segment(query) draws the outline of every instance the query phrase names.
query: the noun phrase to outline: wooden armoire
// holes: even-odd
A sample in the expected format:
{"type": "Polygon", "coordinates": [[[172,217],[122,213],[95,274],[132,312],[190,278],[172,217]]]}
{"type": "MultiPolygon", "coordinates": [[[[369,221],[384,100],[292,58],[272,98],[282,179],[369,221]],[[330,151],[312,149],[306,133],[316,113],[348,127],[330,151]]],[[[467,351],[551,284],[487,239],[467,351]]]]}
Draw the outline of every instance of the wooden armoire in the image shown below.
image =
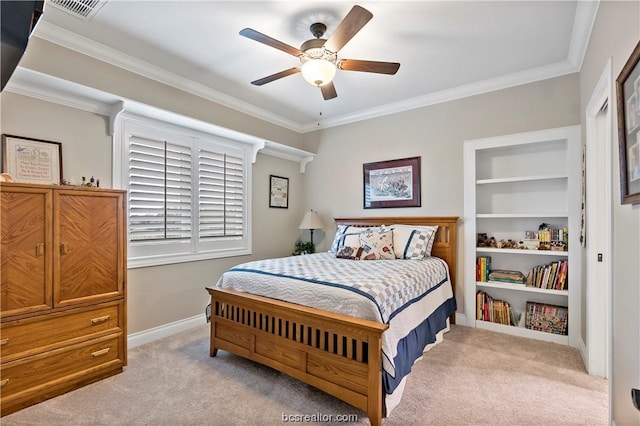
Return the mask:
{"type": "Polygon", "coordinates": [[[126,191],[91,188],[2,182],[0,186],[1,263],[0,268],[0,402],[2,416],[122,371],[127,360],[126,345],[126,191]]]}

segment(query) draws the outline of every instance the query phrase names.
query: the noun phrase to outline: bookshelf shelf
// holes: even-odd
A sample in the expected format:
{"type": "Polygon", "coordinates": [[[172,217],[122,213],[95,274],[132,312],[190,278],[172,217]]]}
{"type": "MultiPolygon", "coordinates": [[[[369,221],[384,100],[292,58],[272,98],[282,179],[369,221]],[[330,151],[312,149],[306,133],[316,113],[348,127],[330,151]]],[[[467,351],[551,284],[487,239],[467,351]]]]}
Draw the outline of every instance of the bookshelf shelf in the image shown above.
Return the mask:
{"type": "Polygon", "coordinates": [[[566,290],[559,290],[545,289],[534,287],[528,287],[524,284],[506,283],[494,281],[477,281],[476,284],[477,287],[486,288],[505,289],[511,291],[518,291],[534,293],[554,295],[568,297],[569,292],[566,290]]]}
{"type": "Polygon", "coordinates": [[[549,256],[568,257],[568,251],[537,250],[511,249],[502,249],[487,247],[476,247],[476,253],[492,253],[513,254],[517,255],[538,256],[549,256]]]}
{"type": "Polygon", "coordinates": [[[524,327],[516,326],[511,326],[500,324],[484,321],[476,321],[476,328],[484,329],[523,337],[552,342],[565,345],[569,345],[569,337],[565,335],[559,335],[535,330],[531,330],[524,327]]]}
{"type": "Polygon", "coordinates": [[[557,218],[563,218],[568,216],[568,212],[556,212],[552,213],[546,212],[539,213],[493,213],[477,214],[476,217],[478,219],[490,219],[513,218],[528,218],[539,219],[550,218],[548,219],[557,218]]]}
{"type": "Polygon", "coordinates": [[[477,185],[492,184],[500,183],[523,182],[545,180],[568,179],[567,175],[558,174],[556,175],[543,175],[533,176],[511,177],[505,178],[483,179],[477,180],[476,183],[477,185]]]}
{"type": "MultiPolygon", "coordinates": [[[[577,346],[581,332],[580,292],[581,272],[579,249],[581,155],[580,150],[580,126],[570,126],[561,128],[464,141],[464,240],[465,313],[468,325],[490,330],[569,345],[577,346]],[[478,306],[488,306],[487,299],[500,311],[500,307],[508,304],[508,310],[525,318],[527,302],[566,307],[568,314],[568,336],[524,328],[524,319],[515,327],[476,319],[486,317],[487,313],[477,315],[478,306]],[[488,257],[490,270],[518,271],[526,276],[534,269],[538,278],[547,264],[547,271],[556,271],[556,265],[564,265],[562,283],[566,283],[566,290],[549,289],[496,281],[480,281],[476,274],[476,261],[477,257],[488,257]],[[567,228],[568,234],[566,251],[477,247],[477,237],[480,232],[497,240],[532,241],[524,233],[537,230],[544,224],[557,229],[567,228]],[[476,296],[479,291],[487,294],[482,297],[476,296]]],[[[487,269],[482,262],[481,275],[487,269]]],[[[557,277],[552,272],[544,277],[557,277]]],[[[556,281],[549,279],[549,287],[556,281]]]]}

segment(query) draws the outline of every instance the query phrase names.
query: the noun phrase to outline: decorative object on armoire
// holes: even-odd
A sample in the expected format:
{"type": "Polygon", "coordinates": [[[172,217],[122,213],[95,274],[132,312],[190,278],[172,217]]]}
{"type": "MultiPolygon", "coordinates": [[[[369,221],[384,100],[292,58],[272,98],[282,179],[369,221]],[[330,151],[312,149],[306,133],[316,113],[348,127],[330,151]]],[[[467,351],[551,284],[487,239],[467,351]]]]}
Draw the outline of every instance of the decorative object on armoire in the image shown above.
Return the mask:
{"type": "Polygon", "coordinates": [[[363,182],[364,208],[417,207],[421,207],[420,170],[420,164],[421,156],[402,159],[367,163],[363,164],[363,182]]]}
{"type": "Polygon", "coordinates": [[[126,298],[127,256],[125,191],[63,186],[3,182],[0,186],[1,275],[0,326],[1,414],[5,415],[120,372],[127,361],[126,344],[126,298]]]}
{"type": "Polygon", "coordinates": [[[321,229],[325,226],[320,216],[316,211],[311,210],[306,212],[304,216],[302,221],[299,226],[299,229],[308,229],[310,232],[310,242],[313,247],[313,233],[315,229],[321,229]]]}
{"type": "Polygon", "coordinates": [[[43,140],[3,134],[2,137],[2,171],[10,174],[15,182],[35,183],[44,184],[59,184],[62,179],[62,152],[61,143],[43,140]]]}
{"type": "Polygon", "coordinates": [[[635,204],[640,203],[640,65],[640,43],[639,41],[616,80],[618,120],[618,130],[619,148],[621,204],[635,204]]]}
{"type": "Polygon", "coordinates": [[[270,175],[270,192],[269,207],[280,208],[288,208],[289,178],[280,176],[270,175]]]}

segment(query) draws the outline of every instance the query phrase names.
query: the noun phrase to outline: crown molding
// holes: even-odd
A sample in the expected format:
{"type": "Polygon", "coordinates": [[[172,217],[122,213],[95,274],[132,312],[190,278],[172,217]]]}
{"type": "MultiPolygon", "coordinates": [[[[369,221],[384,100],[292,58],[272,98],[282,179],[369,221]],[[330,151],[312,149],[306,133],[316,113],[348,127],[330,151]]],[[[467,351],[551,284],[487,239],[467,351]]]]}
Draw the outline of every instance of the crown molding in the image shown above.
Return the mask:
{"type": "Polygon", "coordinates": [[[483,81],[453,88],[381,106],[334,118],[327,119],[320,122],[311,122],[304,125],[304,132],[310,132],[322,128],[328,128],[401,112],[491,92],[574,73],[580,70],[568,61],[561,62],[483,81]]]}
{"type": "Polygon", "coordinates": [[[577,3],[569,50],[567,60],[574,65],[580,70],[586,53],[592,31],[600,4],[600,0],[592,1],[578,1],[577,3]]]}
{"type": "Polygon", "coordinates": [[[37,37],[115,66],[206,99],[251,116],[280,126],[299,133],[301,132],[300,124],[281,116],[213,89],[137,58],[45,21],[42,21],[33,34],[37,37]]]}

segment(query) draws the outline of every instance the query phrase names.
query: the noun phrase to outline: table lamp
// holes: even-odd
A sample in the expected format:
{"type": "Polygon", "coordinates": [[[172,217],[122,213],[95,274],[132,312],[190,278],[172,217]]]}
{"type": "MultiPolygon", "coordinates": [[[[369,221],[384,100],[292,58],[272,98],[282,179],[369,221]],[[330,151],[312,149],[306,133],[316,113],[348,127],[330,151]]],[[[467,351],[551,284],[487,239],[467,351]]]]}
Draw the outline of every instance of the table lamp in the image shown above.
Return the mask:
{"type": "Polygon", "coordinates": [[[315,229],[319,229],[323,228],[323,223],[319,215],[316,211],[311,210],[306,212],[300,225],[298,229],[306,229],[310,230],[310,240],[313,245],[313,233],[315,229]]]}

